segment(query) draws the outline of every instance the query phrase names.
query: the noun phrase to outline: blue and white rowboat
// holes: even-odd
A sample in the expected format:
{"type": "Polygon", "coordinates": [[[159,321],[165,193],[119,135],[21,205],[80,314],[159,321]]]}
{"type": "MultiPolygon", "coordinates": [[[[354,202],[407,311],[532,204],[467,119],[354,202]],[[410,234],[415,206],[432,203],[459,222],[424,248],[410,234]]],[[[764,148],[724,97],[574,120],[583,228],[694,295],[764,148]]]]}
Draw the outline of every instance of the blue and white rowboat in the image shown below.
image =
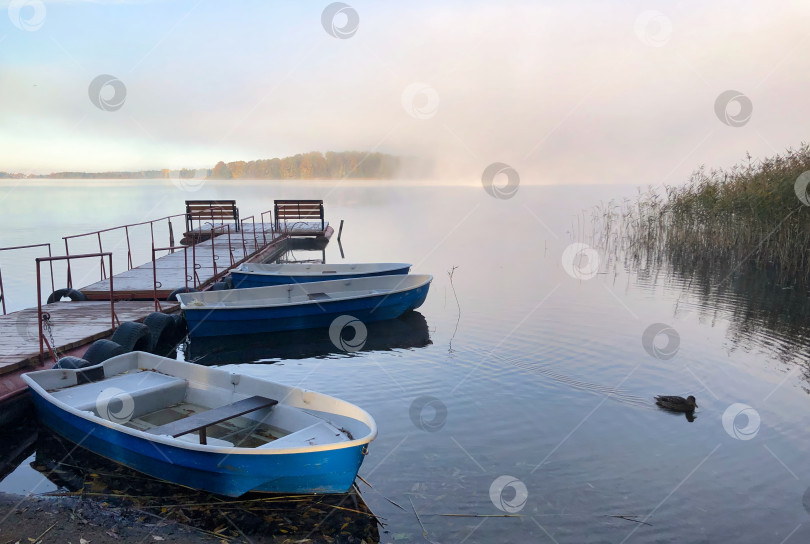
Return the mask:
{"type": "Polygon", "coordinates": [[[329,264],[299,263],[265,264],[257,263],[244,263],[231,272],[235,288],[249,288],[266,286],[352,278],[357,277],[369,277],[387,275],[408,275],[411,265],[407,263],[351,263],[329,264]]]}
{"type": "Polygon", "coordinates": [[[38,416],[47,427],[83,448],[156,478],[192,488],[235,497],[251,491],[282,493],[343,493],[351,488],[370,442],[377,436],[377,425],[370,415],[355,405],[325,395],[249,376],[133,351],[88,368],[43,370],[22,375],[32,392],[38,416]]]}
{"type": "Polygon", "coordinates": [[[221,336],[328,327],[340,316],[350,315],[364,323],[397,318],[408,310],[415,309],[422,305],[427,296],[432,275],[395,275],[370,277],[242,289],[187,293],[177,295],[188,325],[189,337],[221,336]]]}

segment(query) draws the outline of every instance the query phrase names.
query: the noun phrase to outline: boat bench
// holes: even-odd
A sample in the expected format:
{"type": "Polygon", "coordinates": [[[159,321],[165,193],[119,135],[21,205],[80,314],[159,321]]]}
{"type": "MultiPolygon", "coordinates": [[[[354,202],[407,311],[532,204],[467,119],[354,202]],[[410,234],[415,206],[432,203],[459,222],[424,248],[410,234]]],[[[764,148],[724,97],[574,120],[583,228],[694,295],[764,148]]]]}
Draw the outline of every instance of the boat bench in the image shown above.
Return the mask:
{"type": "Polygon", "coordinates": [[[279,401],[260,396],[253,396],[234,403],[197,413],[182,419],[149,429],[145,432],[152,434],[172,436],[176,438],[199,430],[200,444],[207,445],[206,427],[214,425],[260,409],[275,406],[279,401]]]}
{"type": "Polygon", "coordinates": [[[319,220],[322,232],[325,228],[324,211],[323,200],[274,200],[275,231],[282,231],[289,224],[289,220],[319,220]]]}
{"type": "Polygon", "coordinates": [[[256,449],[273,449],[296,448],[332,444],[349,441],[349,438],[344,435],[341,431],[325,421],[320,421],[303,429],[279,438],[266,444],[260,446],[256,449]]]}
{"type": "Polygon", "coordinates": [[[53,397],[78,410],[92,412],[105,419],[116,421],[132,419],[184,401],[188,382],[182,379],[150,371],[143,371],[119,376],[100,381],[85,383],[53,392],[53,397]],[[107,413],[98,413],[105,409],[107,413]]]}
{"type": "Polygon", "coordinates": [[[185,200],[186,208],[186,230],[188,233],[193,232],[194,221],[197,220],[198,224],[205,220],[211,220],[212,225],[217,220],[234,220],[236,233],[240,231],[239,212],[235,200],[185,200]]]}

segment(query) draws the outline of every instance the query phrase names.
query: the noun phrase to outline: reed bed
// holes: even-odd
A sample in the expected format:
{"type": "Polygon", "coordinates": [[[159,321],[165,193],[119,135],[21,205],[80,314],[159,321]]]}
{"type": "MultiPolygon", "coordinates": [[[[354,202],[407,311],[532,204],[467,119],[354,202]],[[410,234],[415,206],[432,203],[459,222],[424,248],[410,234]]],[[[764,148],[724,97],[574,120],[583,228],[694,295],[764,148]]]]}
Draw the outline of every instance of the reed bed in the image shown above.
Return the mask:
{"type": "Polygon", "coordinates": [[[586,217],[577,218],[578,226],[572,226],[572,237],[588,243],[599,251],[603,274],[622,269],[634,273],[638,282],[656,285],[661,280],[671,287],[683,291],[685,301],[705,319],[716,319],[718,310],[730,318],[729,335],[735,347],[765,349],[786,363],[800,363],[805,379],[810,382],[810,358],[802,347],[810,338],[810,209],[797,195],[797,178],[810,170],[810,145],[803,145],[762,161],[747,160],[729,169],[696,170],[685,185],[640,190],[635,198],[601,204],[591,209],[590,226],[586,217]]]}
{"type": "Polygon", "coordinates": [[[810,207],[800,200],[796,191],[797,180],[802,173],[810,171],[810,146],[803,144],[799,147],[760,161],[746,160],[728,169],[707,169],[702,167],[694,172],[686,184],[666,187],[663,193],[652,188],[638,194],[637,199],[597,206],[592,215],[592,243],[614,258],[621,254],[637,268],[663,260],[676,260],[685,267],[725,269],[729,272],[723,282],[729,279],[739,270],[752,268],[768,272],[779,286],[807,289],[810,285],[810,207]]]}

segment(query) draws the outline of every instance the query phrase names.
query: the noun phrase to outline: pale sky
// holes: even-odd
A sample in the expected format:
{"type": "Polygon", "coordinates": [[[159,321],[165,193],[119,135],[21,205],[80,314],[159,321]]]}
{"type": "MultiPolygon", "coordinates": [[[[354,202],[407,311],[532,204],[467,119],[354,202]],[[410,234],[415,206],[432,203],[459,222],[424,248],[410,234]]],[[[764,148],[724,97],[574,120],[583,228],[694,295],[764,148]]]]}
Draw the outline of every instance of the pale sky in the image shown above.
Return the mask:
{"type": "Polygon", "coordinates": [[[666,1],[402,2],[351,1],[332,9],[337,28],[360,22],[342,38],[332,36],[321,23],[329,1],[292,2],[197,0],[112,2],[5,0],[0,13],[0,171],[40,173],[63,170],[122,170],[213,166],[214,162],[268,158],[315,150],[368,150],[434,158],[440,179],[477,182],[489,163],[504,162],[519,171],[522,183],[627,183],[640,184],[681,183],[697,165],[727,166],[750,154],[765,157],[808,139],[810,75],[810,1],[666,1]],[[90,97],[91,81],[106,73],[121,83],[97,82],[96,103],[90,97]],[[729,106],[716,114],[715,102],[722,94],[729,106]]]}

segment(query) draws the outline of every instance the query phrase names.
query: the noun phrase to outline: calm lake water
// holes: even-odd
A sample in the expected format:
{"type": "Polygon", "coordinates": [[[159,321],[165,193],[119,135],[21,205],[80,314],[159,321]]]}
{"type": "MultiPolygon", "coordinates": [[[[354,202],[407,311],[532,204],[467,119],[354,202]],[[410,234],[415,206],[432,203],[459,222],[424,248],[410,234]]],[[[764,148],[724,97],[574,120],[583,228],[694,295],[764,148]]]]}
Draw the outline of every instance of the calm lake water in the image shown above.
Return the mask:
{"type": "MultiPolygon", "coordinates": [[[[367,504],[387,524],[381,542],[807,542],[810,537],[810,417],[807,297],[736,273],[717,281],[664,265],[635,268],[607,255],[563,263],[563,255],[572,242],[583,242],[592,205],[635,194],[634,187],[521,187],[512,199],[498,200],[479,187],[460,187],[281,182],[207,182],[193,194],[164,181],[122,182],[53,182],[0,182],[0,202],[4,219],[0,246],[50,241],[63,253],[61,236],[182,212],[185,198],[236,198],[243,217],[272,208],[273,198],[323,198],[331,224],[346,220],[342,238],[346,261],[411,261],[414,272],[434,274],[430,295],[418,312],[392,322],[369,325],[365,349],[348,355],[334,348],[323,332],[191,345],[187,357],[333,395],[363,407],[375,417],[381,431],[359,473],[374,487],[358,484],[367,504]],[[656,408],[653,396],[695,394],[699,406],[694,421],[656,408]]],[[[34,304],[33,253],[0,254],[10,307],[17,308],[34,304]]],[[[33,457],[22,462],[0,485],[1,491],[39,493],[57,489],[30,466],[33,457]]],[[[149,258],[148,230],[132,235],[137,265],[149,258]]],[[[98,280],[98,263],[83,268],[73,283],[84,284],[98,280]]],[[[117,270],[125,269],[120,240],[112,234],[104,249],[115,246],[117,270]]],[[[343,261],[335,238],[324,251],[328,263],[343,261]]],[[[295,250],[287,259],[318,259],[321,251],[295,250]]],[[[74,249],[97,250],[97,239],[74,249]]],[[[56,288],[64,284],[64,273],[58,269],[56,288]]]]}

